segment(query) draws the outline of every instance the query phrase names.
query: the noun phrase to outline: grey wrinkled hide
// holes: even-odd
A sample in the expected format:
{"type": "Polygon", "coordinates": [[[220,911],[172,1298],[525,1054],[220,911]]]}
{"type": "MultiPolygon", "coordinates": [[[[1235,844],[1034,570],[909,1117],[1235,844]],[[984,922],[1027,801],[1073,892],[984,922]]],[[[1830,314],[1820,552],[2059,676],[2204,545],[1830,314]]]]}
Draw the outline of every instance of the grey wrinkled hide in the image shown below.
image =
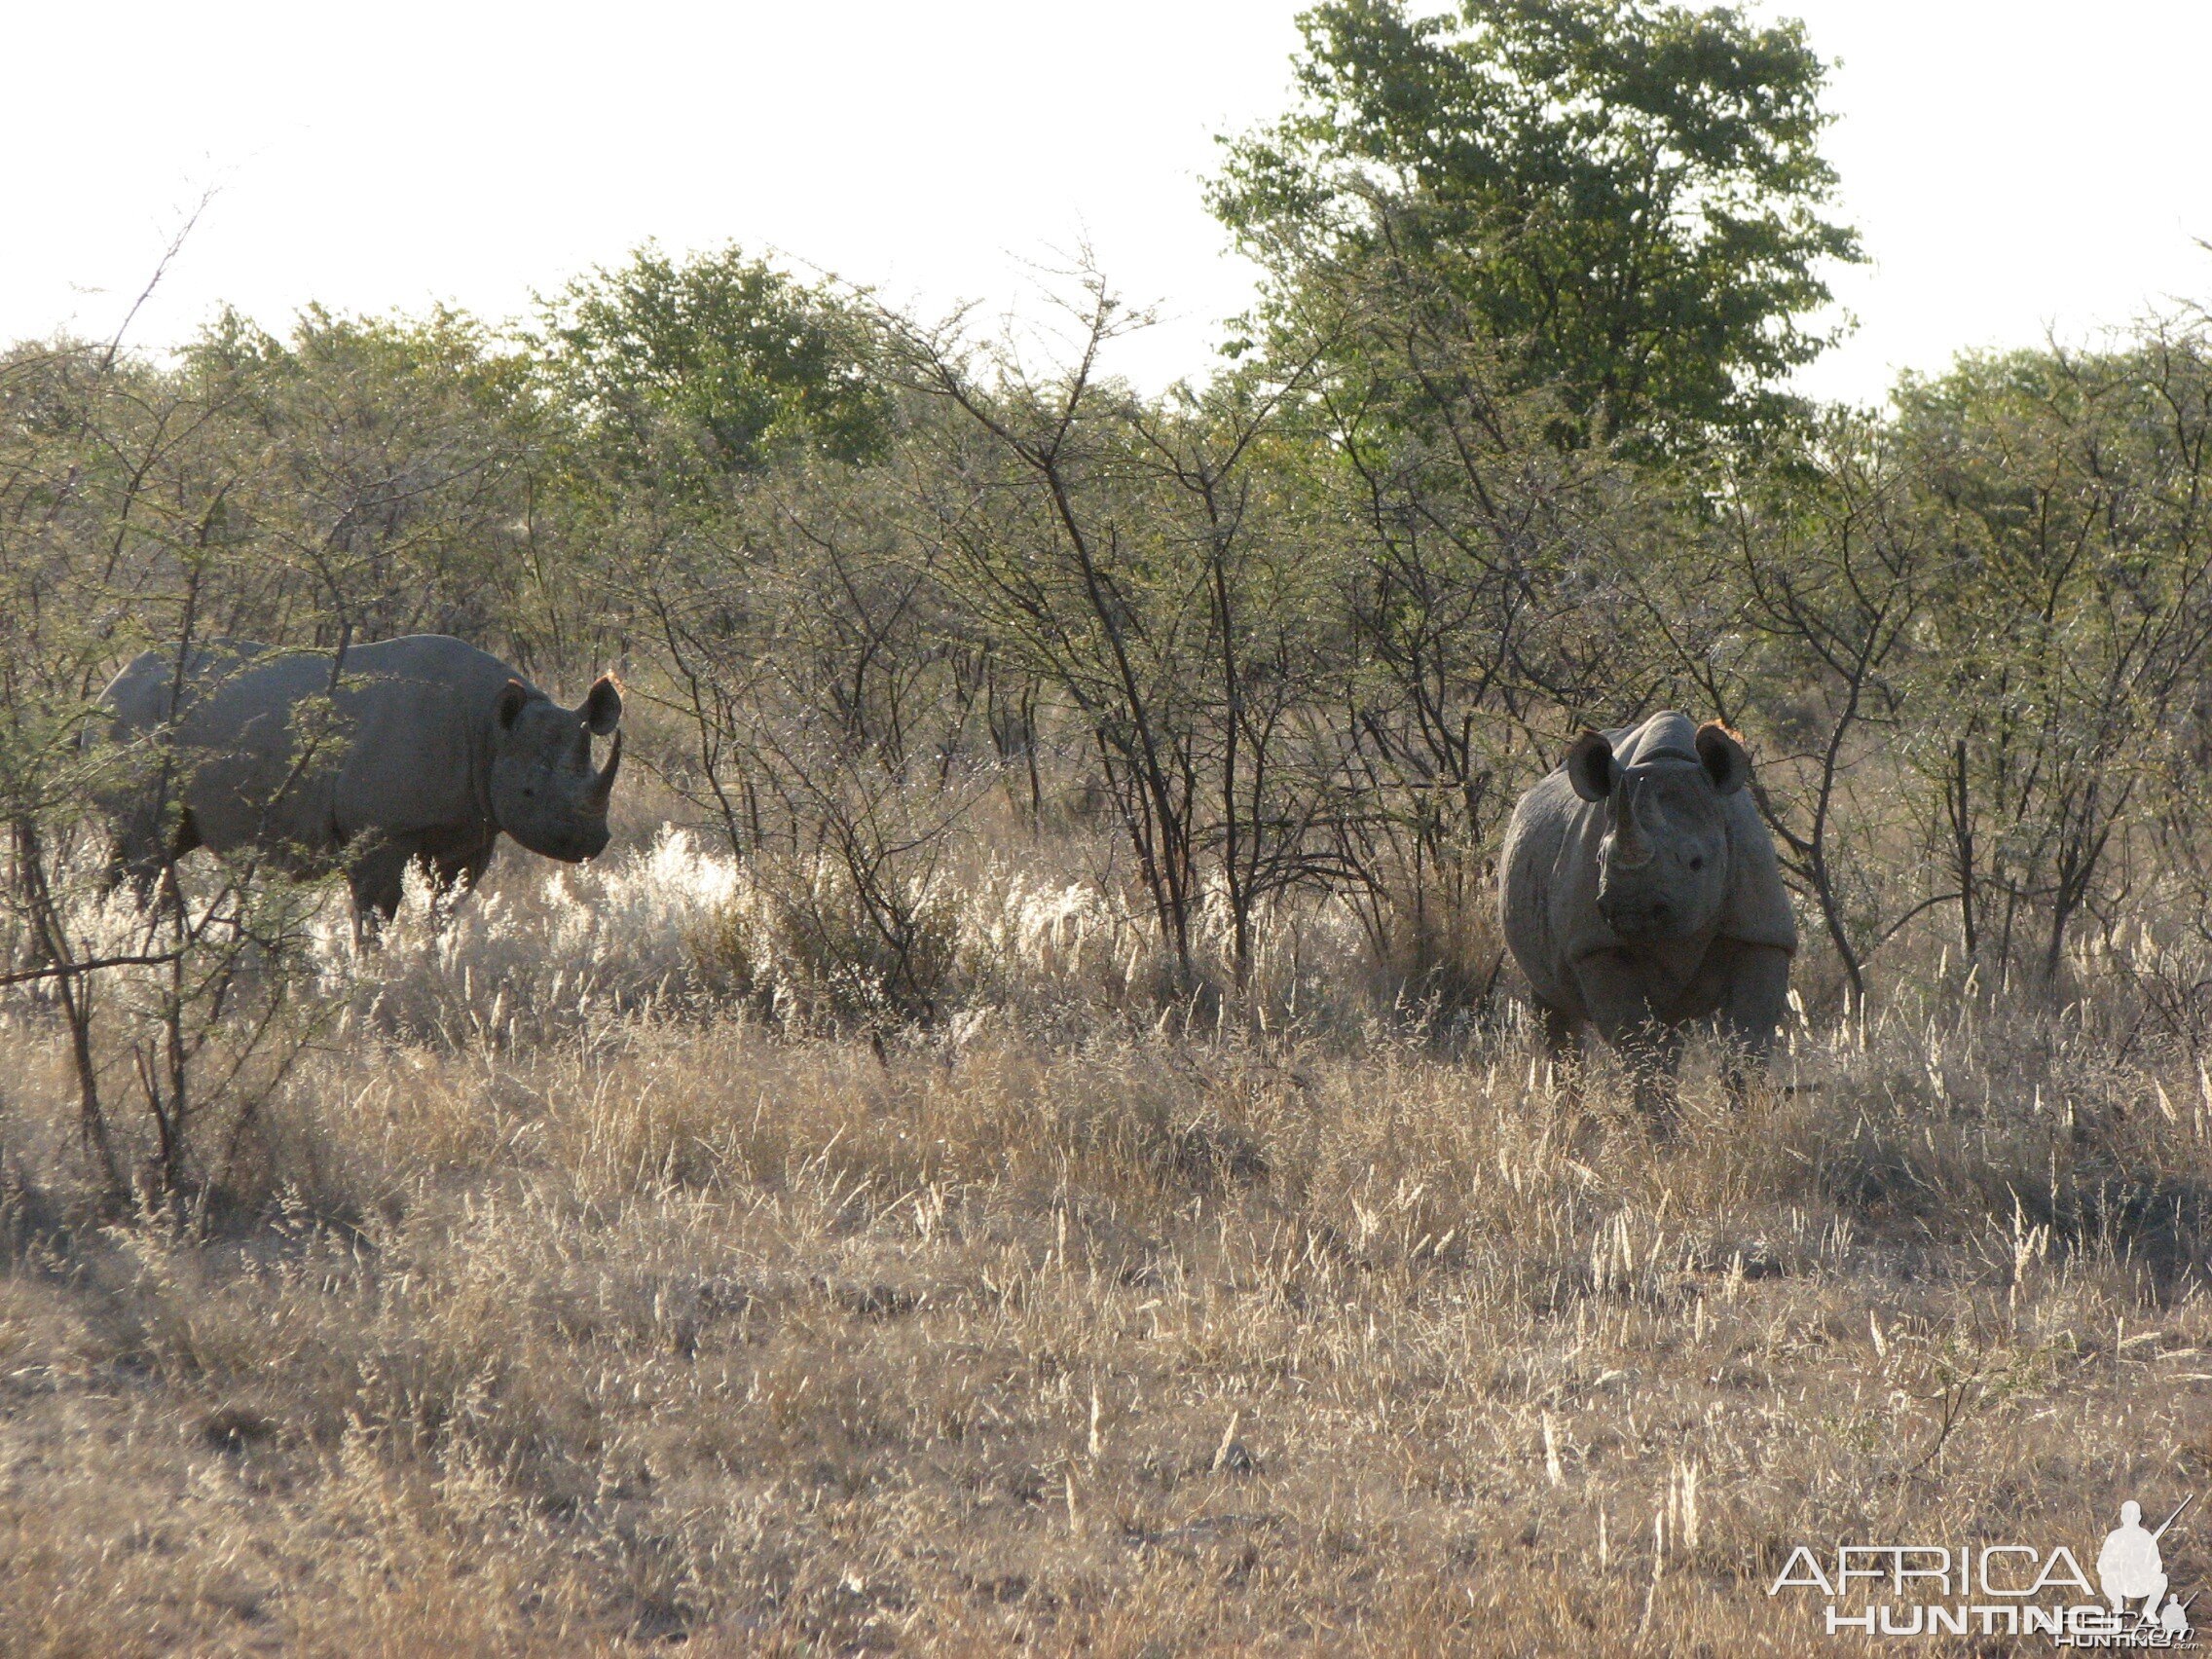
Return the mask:
{"type": "Polygon", "coordinates": [[[595,857],[608,843],[607,810],[621,750],[617,734],[604,771],[592,765],[591,737],[615,732],[622,700],[611,677],[603,678],[575,710],[563,709],[498,659],[452,637],[411,636],[350,648],[334,687],[332,653],[280,651],[247,642],[219,642],[195,649],[186,668],[180,711],[173,654],[146,651],[125,668],[102,693],[116,742],[145,741],[166,755],[149,756],[142,789],[117,807],[120,865],[147,891],[164,859],[203,845],[220,855],[248,854],[301,874],[344,866],[359,911],[389,915],[398,907],[406,866],[421,860],[441,888],[475,881],[488,866],[501,831],[531,850],[569,863],[595,857]]]}
{"type": "Polygon", "coordinates": [[[1708,1019],[1756,1056],[1769,1052],[1786,1008],[1788,968],[1798,936],[1772,841],[1748,789],[1750,756],[1717,721],[1699,729],[1683,715],[1667,711],[1632,728],[1583,736],[1567,762],[1532,787],[1518,802],[1504,845],[1500,904],[1505,939],[1543,1014],[1555,1051],[1566,1051],[1586,1026],[1635,1059],[1672,1066],[1684,1024],[1708,1019]]]}

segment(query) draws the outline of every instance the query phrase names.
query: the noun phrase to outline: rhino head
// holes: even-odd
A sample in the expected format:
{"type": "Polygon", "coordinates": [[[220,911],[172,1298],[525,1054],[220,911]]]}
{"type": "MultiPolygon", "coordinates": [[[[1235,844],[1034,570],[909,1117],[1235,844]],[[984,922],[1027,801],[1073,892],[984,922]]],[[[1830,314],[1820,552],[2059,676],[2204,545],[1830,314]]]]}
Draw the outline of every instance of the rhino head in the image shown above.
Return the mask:
{"type": "Polygon", "coordinates": [[[621,692],[610,674],[597,681],[576,710],[566,710],[519,681],[510,680],[500,690],[494,708],[489,792],[496,826],[531,851],[568,863],[596,857],[608,844],[608,809],[621,755],[621,692]],[[604,769],[592,765],[591,738],[615,734],[604,769]]]}
{"type": "Polygon", "coordinates": [[[1578,796],[1604,806],[1604,831],[1599,849],[1598,907],[1609,930],[1631,943],[1657,943],[1700,938],[1717,925],[1728,894],[1730,843],[1721,800],[1749,781],[1751,760],[1739,738],[1717,720],[1696,730],[1694,755],[1672,747],[1639,754],[1624,767],[1604,735],[1587,729],[1570,749],[1566,770],[1578,796]]]}

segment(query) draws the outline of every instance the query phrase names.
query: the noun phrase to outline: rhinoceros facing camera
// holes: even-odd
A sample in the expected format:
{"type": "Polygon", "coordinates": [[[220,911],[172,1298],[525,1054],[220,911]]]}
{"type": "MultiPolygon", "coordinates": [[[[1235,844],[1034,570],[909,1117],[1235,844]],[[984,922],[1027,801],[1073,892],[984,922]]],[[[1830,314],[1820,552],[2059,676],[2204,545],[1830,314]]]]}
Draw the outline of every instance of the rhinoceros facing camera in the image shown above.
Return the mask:
{"type": "Polygon", "coordinates": [[[1717,720],[1695,728],[1685,716],[1668,711],[1626,730],[1583,732],[1560,767],[1538,782],[1518,802],[1504,845],[1500,903],[1505,939],[1533,994],[1555,1052],[1568,1051],[1585,1026],[1649,1069],[1672,1068],[1685,1024],[1709,1019],[1754,1056],[1769,1051],[1784,1013],[1797,933],[1771,837],[1747,789],[1751,760],[1739,739],[1717,720]]]}

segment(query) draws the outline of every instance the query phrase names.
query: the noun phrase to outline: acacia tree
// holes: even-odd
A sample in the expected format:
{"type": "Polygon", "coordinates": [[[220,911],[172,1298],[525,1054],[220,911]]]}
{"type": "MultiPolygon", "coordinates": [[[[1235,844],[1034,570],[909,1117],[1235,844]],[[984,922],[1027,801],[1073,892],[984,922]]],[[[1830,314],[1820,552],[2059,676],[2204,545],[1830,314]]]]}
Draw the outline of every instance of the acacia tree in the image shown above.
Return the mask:
{"type": "Polygon", "coordinates": [[[762,831],[756,798],[737,806],[750,775],[744,732],[767,688],[804,679],[801,700],[840,699],[839,720],[856,752],[902,728],[901,676],[909,657],[887,638],[904,623],[913,592],[887,571],[864,467],[884,457],[894,416],[869,320],[825,285],[806,283],[733,246],[679,261],[646,244],[621,266],[591,273],[547,305],[535,348],[538,385],[559,432],[560,501],[575,578],[594,586],[609,619],[653,647],[670,672],[668,694],[694,736],[671,777],[682,792],[709,796],[734,847],[751,845],[762,831]],[[796,650],[785,649],[794,626],[808,637],[796,650]]]}
{"type": "Polygon", "coordinates": [[[1336,594],[1335,562],[1289,500],[1300,439],[1277,429],[1276,411],[1306,389],[1303,367],[1273,385],[1228,380],[1203,398],[1179,389],[1164,409],[1131,411],[1139,462],[1149,472],[1172,547],[1196,569],[1201,609],[1187,667],[1198,691],[1199,779],[1194,791],[1194,847],[1217,875],[1230,923],[1232,971],[1239,988],[1247,984],[1253,965],[1255,913],[1269,899],[1307,882],[1341,886],[1349,869],[1337,829],[1359,811],[1357,775],[1346,766],[1346,734],[1332,726],[1325,696],[1329,666],[1345,643],[1327,608],[1336,594]]]}
{"type": "Polygon", "coordinates": [[[1518,784],[1556,751],[1563,724],[1630,720],[1682,682],[1684,659],[1705,652],[1726,606],[1686,579],[1673,586],[1698,602],[1651,623],[1651,576],[1684,557],[1674,498],[1699,489],[1673,465],[1728,449],[1803,415],[1779,383],[1826,343],[1806,318],[1827,300],[1823,264],[1858,257],[1853,234],[1824,215],[1835,179],[1819,153],[1823,68],[1794,23],[1758,29],[1729,11],[1575,0],[1466,0],[1455,17],[1419,16],[1399,0],[1328,0],[1304,14],[1297,108],[1232,143],[1210,204],[1268,274],[1243,351],[1264,365],[1311,364],[1310,390],[1301,401],[1315,498],[1350,543],[1337,614],[1346,637],[1338,727],[1366,808],[1335,820],[1375,942],[1451,995],[1480,997],[1497,959],[1468,920],[1484,909],[1494,843],[1518,784]]]}
{"type": "Polygon", "coordinates": [[[422,319],[343,317],[310,307],[281,337],[228,313],[183,352],[180,387],[216,412],[208,431],[236,480],[220,505],[221,534],[257,555],[209,591],[204,632],[325,647],[420,631],[461,634],[530,666],[557,662],[571,646],[578,610],[551,565],[561,558],[536,504],[546,483],[545,424],[531,387],[528,361],[462,313],[438,310],[422,319]]]}
{"type": "Polygon", "coordinates": [[[1758,29],[1733,11],[1614,0],[1463,0],[1456,18],[1417,15],[1401,0],[1328,0],[1301,16],[1300,105],[1279,121],[1235,140],[1210,197],[1215,211],[1270,275],[1261,323],[1277,323],[1319,259],[1343,266],[1387,253],[1386,278],[1443,295],[1507,364],[1510,388],[1557,387],[1562,405],[1553,434],[1566,444],[1607,443],[1651,425],[1677,444],[1712,429],[1753,427],[1788,407],[1775,384],[1827,343],[1804,319],[1829,300],[1822,263],[1860,257],[1854,233],[1821,215],[1836,181],[1818,150],[1824,67],[1794,21],[1758,29]]]}
{"type": "Polygon", "coordinates": [[[539,386],[559,421],[568,541],[591,547],[589,574],[608,617],[642,660],[636,692],[675,714],[684,740],[645,761],[772,879],[781,920],[800,953],[819,964],[837,1018],[926,1017],[946,971],[937,867],[946,823],[962,803],[976,655],[943,603],[930,544],[903,532],[894,448],[901,413],[882,372],[876,321],[830,285],[806,282],[732,247],[678,261],[646,246],[618,268],[592,273],[549,305],[535,346],[539,386]]]}
{"type": "Polygon", "coordinates": [[[164,371],[119,353],[66,343],[0,357],[0,811],[8,835],[0,866],[0,986],[44,1003],[60,1018],[76,1082],[80,1136],[101,1195],[115,1200],[142,1176],[164,1192],[227,1182],[260,1099],[298,1056],[307,1031],[296,1019],[291,970],[313,895],[236,866],[191,884],[167,867],[141,910],[101,903],[105,800],[162,787],[166,760],[158,743],[121,748],[85,741],[100,725],[95,694],[120,661],[148,642],[183,657],[221,611],[223,596],[248,590],[266,560],[225,509],[242,489],[238,456],[226,442],[225,421],[235,414],[236,385],[164,371]],[[134,1096],[144,1113],[126,1116],[120,1105],[134,1096]]]}
{"type": "Polygon", "coordinates": [[[1355,903],[1378,949],[1437,992],[1477,999],[1497,965],[1469,931],[1469,918],[1484,908],[1491,851],[1512,801],[1512,786],[1558,736],[1557,716],[1595,719],[1641,706],[1652,682],[1652,655],[1622,620],[1622,547],[1641,542],[1632,479],[1601,454],[1554,449],[1545,433],[1560,405],[1549,391],[1512,389],[1497,356],[1449,296],[1418,295],[1412,282],[1375,279],[1371,261],[1311,264],[1278,321],[1277,344],[1297,342],[1315,364],[1347,358],[1394,366],[1388,375],[1315,374],[1297,411],[1298,446],[1277,446],[1298,464],[1317,519],[1309,539],[1341,543],[1331,617],[1342,634],[1329,696],[1360,807],[1335,818],[1355,903]]]}
{"type": "Polygon", "coordinates": [[[1327,830],[1345,782],[1332,736],[1313,721],[1327,633],[1328,558],[1300,535],[1290,504],[1274,485],[1271,430],[1303,377],[1223,386],[1152,406],[1100,372],[1100,354],[1121,330],[1135,325],[1094,272],[1084,274],[1071,360],[1043,375],[1028,372],[1011,347],[976,353],[953,325],[935,330],[892,322],[910,387],[956,417],[916,428],[937,447],[920,470],[963,487],[921,498],[916,535],[941,538],[948,580],[995,657],[1043,685],[1071,713],[1094,758],[1183,988],[1201,982],[1195,934],[1208,896],[1217,892],[1229,917],[1231,972],[1240,986],[1252,971],[1254,911],[1275,894],[1338,867],[1327,830]]]}
{"type": "Polygon", "coordinates": [[[2046,351],[1965,359],[1941,380],[1907,383],[1899,395],[1899,440],[1912,448],[1918,509],[1949,546],[1945,581],[1930,596],[1928,670],[1914,700],[1927,734],[1912,752],[1938,808],[1929,812],[1957,890],[1963,944],[2003,968],[2019,959],[2047,982],[2056,979],[2073,924],[2129,875],[2128,860],[2112,857],[2136,803],[2189,770],[2188,734],[2212,642],[2212,355],[2200,334],[2164,330],[2141,348],[2106,354],[2046,351]]]}

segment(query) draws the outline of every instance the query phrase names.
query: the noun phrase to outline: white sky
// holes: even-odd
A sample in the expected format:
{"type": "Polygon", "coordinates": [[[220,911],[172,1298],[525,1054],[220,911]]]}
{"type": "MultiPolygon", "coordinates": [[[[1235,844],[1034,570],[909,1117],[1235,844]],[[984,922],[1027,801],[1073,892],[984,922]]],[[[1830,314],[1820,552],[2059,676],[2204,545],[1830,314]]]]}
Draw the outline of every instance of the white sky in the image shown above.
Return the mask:
{"type": "MultiPolygon", "coordinates": [[[[149,347],[183,339],[227,300],[273,327],[310,299],[343,310],[420,309],[442,298],[498,319],[649,237],[676,250],[737,241],[824,267],[933,313],[969,299],[1000,312],[1084,239],[1130,298],[1160,303],[1168,322],[1130,346],[1123,366],[1151,384],[1203,365],[1216,320],[1243,305],[1249,279],[1198,197],[1220,132],[1240,130],[1285,106],[1295,0],[887,0],[576,7],[403,0],[372,6],[12,0],[0,6],[1,125],[11,161],[0,176],[0,337],[114,330],[196,200],[218,192],[131,336],[149,347]]],[[[1876,266],[1837,280],[1860,329],[1805,381],[1822,395],[1878,398],[1899,367],[1938,368],[1957,348],[2080,337],[2176,296],[2212,302],[2212,176],[2202,130],[2212,11],[2202,0],[2108,0],[2101,6],[1923,0],[1783,0],[1752,13],[1803,16],[1834,73],[1829,152],[1876,266]]]]}

